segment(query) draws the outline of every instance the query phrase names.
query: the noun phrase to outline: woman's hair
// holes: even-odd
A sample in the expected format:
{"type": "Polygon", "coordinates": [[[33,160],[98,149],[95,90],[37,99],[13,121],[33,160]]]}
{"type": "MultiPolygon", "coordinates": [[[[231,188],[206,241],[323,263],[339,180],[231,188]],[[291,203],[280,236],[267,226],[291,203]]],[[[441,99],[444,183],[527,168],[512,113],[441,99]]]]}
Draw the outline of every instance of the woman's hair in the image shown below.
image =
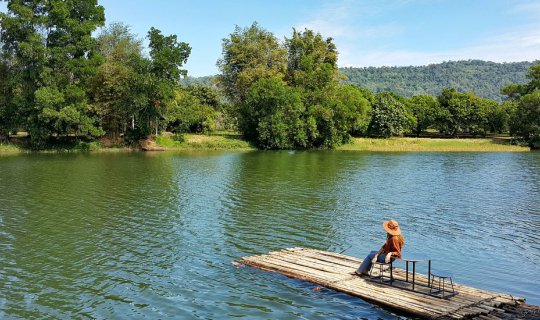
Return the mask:
{"type": "Polygon", "coordinates": [[[401,235],[394,235],[396,236],[389,234],[391,233],[387,233],[387,239],[390,239],[392,237],[396,237],[400,245],[403,246],[405,244],[404,237],[401,235]]]}

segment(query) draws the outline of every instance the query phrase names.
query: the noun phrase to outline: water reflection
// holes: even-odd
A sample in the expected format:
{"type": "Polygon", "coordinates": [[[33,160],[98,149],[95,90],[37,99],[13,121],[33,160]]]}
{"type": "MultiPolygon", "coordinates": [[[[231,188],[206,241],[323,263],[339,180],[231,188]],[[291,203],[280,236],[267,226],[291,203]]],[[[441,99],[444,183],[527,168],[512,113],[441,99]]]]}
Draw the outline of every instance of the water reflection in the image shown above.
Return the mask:
{"type": "Polygon", "coordinates": [[[235,179],[228,188],[228,195],[223,204],[229,209],[230,222],[226,226],[229,243],[245,253],[254,253],[286,247],[303,246],[326,248],[335,241],[334,237],[336,232],[333,222],[340,218],[335,209],[339,199],[340,171],[347,169],[336,161],[334,154],[300,152],[293,154],[286,152],[276,152],[274,153],[249,153],[243,155],[238,164],[235,179]]]}

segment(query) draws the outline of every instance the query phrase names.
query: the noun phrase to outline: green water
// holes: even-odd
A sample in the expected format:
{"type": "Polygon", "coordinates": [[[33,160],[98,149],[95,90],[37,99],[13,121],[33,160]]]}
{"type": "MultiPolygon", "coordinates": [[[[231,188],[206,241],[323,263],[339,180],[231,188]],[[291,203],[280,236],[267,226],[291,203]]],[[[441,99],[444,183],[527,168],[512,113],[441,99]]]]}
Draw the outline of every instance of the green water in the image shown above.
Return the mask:
{"type": "Polygon", "coordinates": [[[295,246],[302,246],[335,251],[361,257],[382,244],[385,235],[380,226],[383,219],[395,218],[400,222],[406,239],[405,252],[428,254],[434,259],[434,268],[453,271],[456,282],[527,297],[529,303],[540,304],[539,280],[540,234],[540,153],[367,153],[335,152],[281,152],[66,154],[0,156],[0,319],[59,318],[135,319],[139,318],[214,319],[241,317],[252,319],[304,318],[309,319],[395,319],[397,315],[356,298],[329,290],[313,291],[313,284],[250,268],[234,268],[231,263],[235,258],[295,246]]]}

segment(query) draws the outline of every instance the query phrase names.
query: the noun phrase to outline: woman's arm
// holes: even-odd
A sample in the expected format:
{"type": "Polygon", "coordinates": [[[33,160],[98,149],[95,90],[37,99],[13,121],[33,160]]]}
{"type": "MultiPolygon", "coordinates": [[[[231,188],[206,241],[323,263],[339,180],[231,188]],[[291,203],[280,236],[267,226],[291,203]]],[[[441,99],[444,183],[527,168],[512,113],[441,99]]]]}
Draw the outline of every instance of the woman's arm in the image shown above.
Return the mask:
{"type": "Polygon", "coordinates": [[[375,263],[377,261],[379,254],[381,254],[384,250],[384,248],[386,244],[382,246],[376,254],[374,258],[372,259],[372,263],[375,263]]]}

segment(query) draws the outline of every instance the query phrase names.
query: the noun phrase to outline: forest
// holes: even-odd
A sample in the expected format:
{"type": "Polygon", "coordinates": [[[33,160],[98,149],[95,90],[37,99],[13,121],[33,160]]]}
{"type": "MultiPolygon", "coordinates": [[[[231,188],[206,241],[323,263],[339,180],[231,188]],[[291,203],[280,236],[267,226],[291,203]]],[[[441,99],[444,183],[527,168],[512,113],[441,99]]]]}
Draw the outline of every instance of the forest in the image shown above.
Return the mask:
{"type": "Polygon", "coordinates": [[[423,66],[379,67],[353,68],[342,68],[341,72],[348,78],[344,82],[356,84],[375,92],[390,91],[409,98],[415,95],[439,95],[443,89],[451,87],[461,92],[472,92],[480,97],[502,102],[506,97],[500,93],[500,88],[512,83],[517,83],[521,84],[526,82],[526,73],[533,63],[529,62],[498,63],[478,60],[470,60],[468,61],[451,61],[423,66]]]}
{"type": "Polygon", "coordinates": [[[53,2],[9,0],[7,13],[0,13],[0,140],[8,140],[20,132],[26,132],[30,148],[39,150],[67,141],[97,141],[105,145],[134,145],[141,139],[154,137],[165,131],[172,132],[178,140],[186,132],[208,132],[225,129],[239,131],[246,140],[261,149],[293,149],[332,148],[348,142],[351,136],[385,137],[422,134],[430,129],[442,136],[483,136],[487,134],[507,132],[537,148],[540,142],[540,65],[536,63],[518,63],[498,64],[477,61],[451,62],[426,67],[338,69],[339,51],[332,38],[324,37],[314,30],[293,30],[283,41],[255,22],[249,27],[237,27],[222,41],[223,55],[217,62],[220,74],[199,80],[187,78],[188,70],[183,68],[191,53],[191,46],[174,34],[168,35],[153,27],[147,32],[148,48],[143,48],[143,40],[122,23],[105,24],[105,10],[94,0],[53,2]],[[494,86],[499,86],[500,96],[492,93],[494,86]],[[374,85],[373,78],[379,78],[379,85],[374,85]]]}
{"type": "MultiPolygon", "coordinates": [[[[499,91],[503,87],[512,83],[522,84],[527,82],[526,74],[528,70],[534,63],[530,62],[518,62],[500,63],[478,60],[470,60],[466,61],[451,61],[421,66],[367,67],[363,68],[349,67],[339,69],[344,78],[340,81],[344,83],[354,84],[376,93],[387,91],[406,97],[411,97],[415,95],[426,95],[437,96],[446,88],[455,88],[461,92],[472,92],[480,97],[495,100],[501,103],[506,97],[499,91]]],[[[216,76],[193,77],[187,76],[181,80],[184,85],[212,85],[216,76]]]]}

